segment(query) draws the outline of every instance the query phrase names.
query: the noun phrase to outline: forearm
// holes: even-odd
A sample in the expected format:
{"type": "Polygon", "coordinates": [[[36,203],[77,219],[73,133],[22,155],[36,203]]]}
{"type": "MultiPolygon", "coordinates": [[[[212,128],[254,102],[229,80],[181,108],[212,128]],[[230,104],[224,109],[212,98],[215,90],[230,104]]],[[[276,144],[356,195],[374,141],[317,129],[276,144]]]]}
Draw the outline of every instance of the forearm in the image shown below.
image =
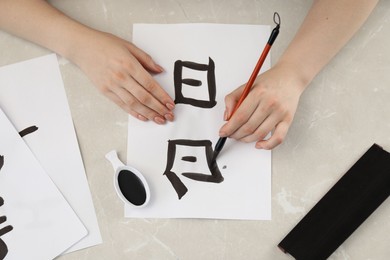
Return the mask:
{"type": "Polygon", "coordinates": [[[78,49],[83,42],[83,38],[93,33],[93,30],[79,23],[68,17],[53,7],[45,1],[41,0],[0,0],[0,29],[22,38],[33,42],[49,49],[65,57],[70,58],[73,56],[73,52],[78,49]]]}
{"type": "Polygon", "coordinates": [[[83,25],[65,15],[43,0],[0,0],[0,28],[22,38],[29,40],[49,49],[67,58],[80,67],[100,91],[128,113],[143,121],[152,120],[158,124],[163,124],[174,119],[173,111],[174,103],[171,97],[166,92],[153,78],[148,72],[160,73],[164,70],[146,53],[131,43],[108,33],[103,33],[83,25]]]}
{"type": "Polygon", "coordinates": [[[302,86],[306,87],[317,74],[336,54],[348,41],[361,26],[365,21],[379,0],[315,0],[309,12],[295,37],[285,52],[279,60],[278,64],[283,64],[295,70],[303,83],[302,86]]]}

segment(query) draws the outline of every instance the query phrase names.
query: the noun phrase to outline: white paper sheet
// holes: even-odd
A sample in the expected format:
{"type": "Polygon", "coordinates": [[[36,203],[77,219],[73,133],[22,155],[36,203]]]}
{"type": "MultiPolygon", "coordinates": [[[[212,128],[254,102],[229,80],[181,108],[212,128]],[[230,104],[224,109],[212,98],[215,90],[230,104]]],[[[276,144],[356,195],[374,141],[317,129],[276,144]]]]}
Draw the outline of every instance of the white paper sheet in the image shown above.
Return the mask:
{"type": "MultiPolygon", "coordinates": [[[[210,57],[215,63],[216,105],[211,108],[203,108],[181,103],[176,104],[175,113],[175,122],[160,126],[150,122],[144,123],[129,116],[128,141],[128,163],[142,172],[150,184],[151,192],[151,201],[145,208],[137,209],[125,206],[125,217],[164,218],[202,218],[266,220],[271,218],[271,151],[254,149],[254,144],[245,144],[228,139],[224,148],[217,159],[219,169],[224,179],[221,183],[200,182],[183,176],[182,172],[195,172],[211,175],[206,162],[204,147],[192,147],[177,145],[173,167],[167,167],[167,156],[168,140],[186,139],[197,140],[211,140],[213,149],[218,139],[219,128],[223,125],[224,97],[238,86],[247,82],[268,39],[270,31],[270,26],[244,25],[191,24],[159,25],[136,24],[133,28],[133,42],[147,52],[164,68],[165,72],[154,77],[175,100],[174,64],[176,60],[189,61],[201,64],[209,64],[210,57]],[[188,189],[187,193],[180,199],[165,173],[166,168],[170,168],[188,189]],[[186,156],[196,156],[196,163],[181,160],[186,156]]],[[[200,71],[185,67],[182,71],[182,78],[190,78],[200,80],[203,84],[198,87],[182,84],[183,97],[210,101],[207,80],[208,75],[206,71],[200,71]]],[[[260,72],[270,69],[270,58],[268,56],[260,72]]]]}
{"type": "Polygon", "coordinates": [[[102,243],[101,236],[81,156],[61,76],[56,55],[53,54],[6,66],[0,68],[0,106],[18,131],[34,125],[39,129],[33,134],[25,136],[24,140],[47,173],[65,197],[88,230],[88,236],[67,251],[69,252],[102,243]]]}
{"type": "Polygon", "coordinates": [[[53,182],[40,165],[30,150],[9,121],[0,108],[0,154],[2,162],[0,166],[0,195],[5,203],[0,208],[0,216],[6,216],[7,220],[0,225],[0,229],[10,225],[13,229],[5,234],[1,238],[8,249],[5,259],[53,259],[74,244],[87,235],[87,231],[79,219],[53,182]]]}

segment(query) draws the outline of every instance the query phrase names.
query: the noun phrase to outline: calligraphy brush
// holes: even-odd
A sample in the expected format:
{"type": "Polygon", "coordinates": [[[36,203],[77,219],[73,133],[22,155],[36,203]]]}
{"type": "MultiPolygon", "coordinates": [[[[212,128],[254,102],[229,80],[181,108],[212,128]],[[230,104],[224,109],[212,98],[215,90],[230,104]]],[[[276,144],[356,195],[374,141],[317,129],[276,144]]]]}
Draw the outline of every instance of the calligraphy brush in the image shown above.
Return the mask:
{"type": "MultiPolygon", "coordinates": [[[[276,39],[279,33],[280,25],[280,18],[279,14],[275,11],[273,19],[276,25],[276,27],[272,31],[267,43],[265,46],[263,51],[244,89],[239,99],[230,115],[227,120],[228,121],[236,111],[247,96],[248,95],[259,72],[270,50],[272,45],[276,39]],[[278,18],[276,21],[276,17],[278,18]]],[[[224,146],[226,141],[227,137],[220,137],[215,146],[213,157],[211,162],[215,161],[218,155],[224,146]]]]}

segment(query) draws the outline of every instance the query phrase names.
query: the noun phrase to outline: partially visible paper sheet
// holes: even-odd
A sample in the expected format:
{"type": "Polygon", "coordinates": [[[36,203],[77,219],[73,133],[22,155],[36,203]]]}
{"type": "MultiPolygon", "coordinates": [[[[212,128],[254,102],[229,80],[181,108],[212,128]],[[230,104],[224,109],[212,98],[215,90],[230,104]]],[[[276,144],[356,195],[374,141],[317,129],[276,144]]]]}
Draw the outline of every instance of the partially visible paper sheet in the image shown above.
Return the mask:
{"type": "MultiPolygon", "coordinates": [[[[271,218],[271,151],[254,149],[254,144],[245,144],[229,139],[217,161],[219,172],[209,165],[207,160],[218,139],[218,132],[223,123],[223,115],[225,107],[224,97],[239,86],[247,82],[268,39],[270,31],[269,26],[251,25],[187,24],[160,25],[150,24],[136,24],[133,28],[133,42],[152,56],[154,60],[164,68],[165,72],[154,77],[176,101],[175,122],[160,126],[150,122],[142,122],[130,116],[128,131],[128,163],[141,171],[149,182],[151,193],[150,203],[142,209],[135,209],[125,205],[125,217],[162,218],[205,218],[266,220],[271,218]]],[[[263,65],[262,72],[270,68],[270,56],[263,65]]]]}
{"type": "Polygon", "coordinates": [[[44,169],[65,197],[88,230],[88,235],[68,251],[69,252],[98,244],[102,242],[99,228],[83,164],[62,80],[56,55],[53,54],[6,66],[0,68],[0,106],[18,131],[30,126],[35,126],[39,129],[31,135],[27,135],[24,139],[27,144],[44,169]]]}
{"type": "Polygon", "coordinates": [[[1,224],[0,229],[9,231],[0,237],[3,243],[0,247],[1,252],[6,254],[5,259],[29,259],[34,260],[53,259],[87,235],[87,231],[79,219],[53,182],[43,169],[1,109],[0,110],[0,154],[1,158],[0,173],[0,195],[1,199],[0,216],[5,216],[6,220],[1,224]]]}

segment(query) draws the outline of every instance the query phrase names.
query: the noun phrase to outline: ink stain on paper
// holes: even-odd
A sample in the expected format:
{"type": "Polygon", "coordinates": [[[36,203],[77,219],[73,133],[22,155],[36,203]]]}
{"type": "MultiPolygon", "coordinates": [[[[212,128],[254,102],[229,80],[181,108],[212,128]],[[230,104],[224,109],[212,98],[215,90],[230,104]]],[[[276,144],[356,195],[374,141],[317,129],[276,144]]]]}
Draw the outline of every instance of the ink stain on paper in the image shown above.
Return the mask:
{"type": "Polygon", "coordinates": [[[137,206],[140,206],[144,204],[146,200],[146,191],[144,186],[142,182],[133,172],[127,170],[123,170],[119,172],[118,177],[118,181],[119,187],[122,193],[127,200],[131,203],[137,206]]]}
{"type": "Polygon", "coordinates": [[[191,162],[196,162],[197,160],[198,159],[194,156],[186,156],[182,157],[183,162],[184,161],[191,162]]]}
{"type": "Polygon", "coordinates": [[[225,165],[221,168],[223,169],[227,169],[227,166],[225,165]]]}
{"type": "MultiPolygon", "coordinates": [[[[8,253],[8,248],[6,244],[1,238],[4,235],[13,230],[13,227],[10,225],[8,225],[3,228],[0,229],[0,259],[3,260],[6,256],[8,253]]],[[[7,219],[6,216],[1,216],[0,219],[0,224],[4,223],[7,219]]],[[[0,197],[0,208],[4,203],[4,202],[3,198],[0,197]]]]}
{"type": "MultiPolygon", "coordinates": [[[[8,248],[6,244],[1,238],[4,235],[13,230],[13,227],[10,225],[5,226],[5,227],[0,229],[0,260],[3,260],[6,256],[8,253],[8,248]]],[[[0,170],[1,170],[4,164],[4,156],[0,155],[0,170]]],[[[4,223],[7,220],[6,216],[0,216],[0,224],[4,223]]],[[[0,207],[3,206],[4,202],[4,200],[1,196],[0,198],[0,207]]]]}
{"type": "Polygon", "coordinates": [[[185,85],[190,85],[195,87],[202,86],[202,81],[193,79],[191,79],[185,78],[187,79],[182,79],[182,83],[187,84],[185,85]]]}
{"type": "Polygon", "coordinates": [[[28,127],[21,131],[19,133],[20,136],[23,137],[34,132],[38,130],[38,127],[34,125],[35,126],[32,126],[28,127]]]}

